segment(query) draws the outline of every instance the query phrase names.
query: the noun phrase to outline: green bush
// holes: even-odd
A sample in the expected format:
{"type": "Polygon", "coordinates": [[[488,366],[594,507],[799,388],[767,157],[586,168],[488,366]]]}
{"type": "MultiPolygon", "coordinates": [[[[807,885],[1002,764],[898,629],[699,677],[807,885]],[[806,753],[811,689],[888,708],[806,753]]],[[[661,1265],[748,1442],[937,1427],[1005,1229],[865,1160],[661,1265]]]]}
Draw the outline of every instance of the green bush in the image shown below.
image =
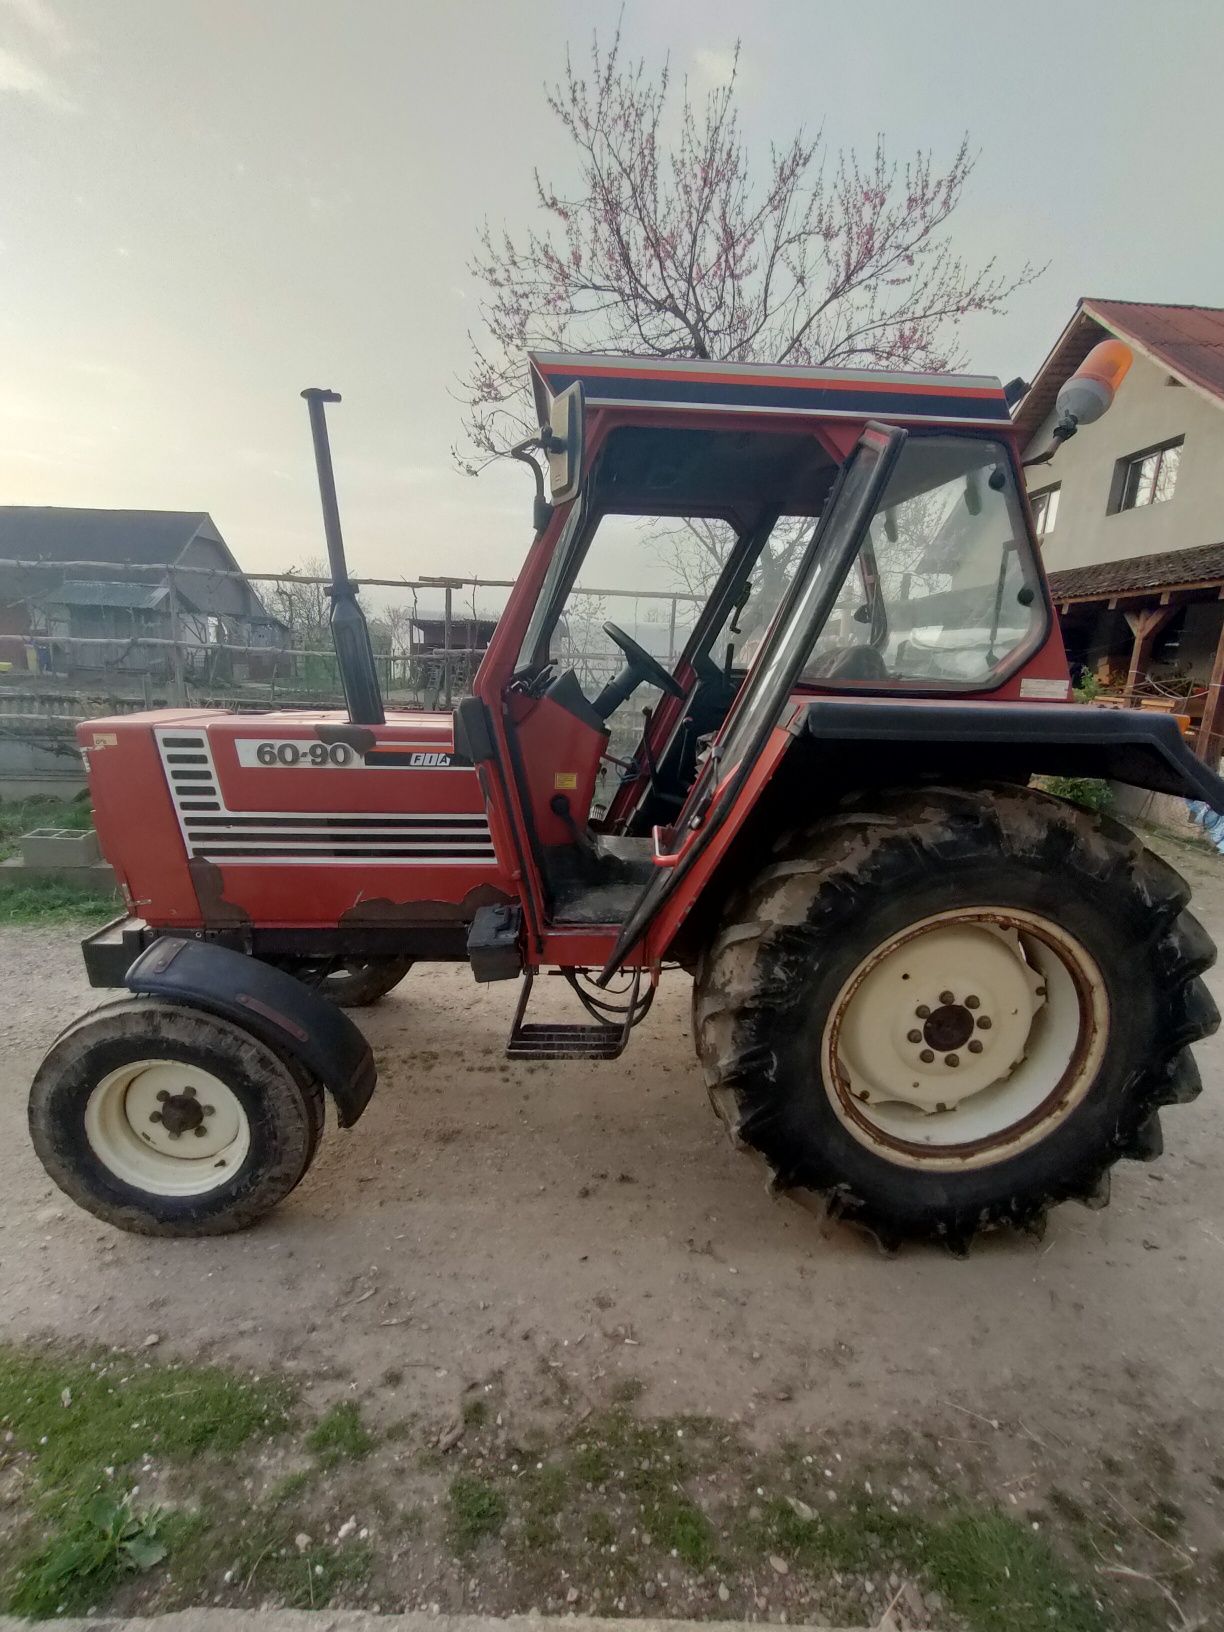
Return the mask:
{"type": "Polygon", "coordinates": [[[1109,810],[1113,803],[1113,793],[1107,781],[1086,777],[1049,777],[1042,779],[1041,785],[1049,793],[1096,814],[1103,814],[1109,810]]]}

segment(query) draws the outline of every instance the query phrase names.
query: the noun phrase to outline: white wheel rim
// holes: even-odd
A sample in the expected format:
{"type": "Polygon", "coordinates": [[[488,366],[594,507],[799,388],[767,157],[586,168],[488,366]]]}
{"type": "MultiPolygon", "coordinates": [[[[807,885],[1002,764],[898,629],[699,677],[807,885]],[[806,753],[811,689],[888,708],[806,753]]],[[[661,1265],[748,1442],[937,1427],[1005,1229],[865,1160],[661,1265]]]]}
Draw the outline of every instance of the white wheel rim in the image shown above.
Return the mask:
{"type": "Polygon", "coordinates": [[[985,906],[933,915],[890,937],[858,964],[832,1006],[822,1041],[822,1079],[837,1116],[858,1141],[904,1166],[960,1171],[995,1164],[1043,1140],[1071,1113],[1094,1081],[1108,1042],[1109,1006],[1099,966],[1081,944],[1049,919],[1017,909],[985,906]]]}
{"type": "Polygon", "coordinates": [[[245,1159],[250,1147],[250,1124],[241,1102],[218,1077],[198,1067],[170,1060],[151,1059],[133,1062],[103,1077],[95,1086],[86,1105],[84,1123],[87,1140],[96,1158],[119,1180],[149,1194],[167,1197],[199,1196],[229,1183],[245,1159]]]}

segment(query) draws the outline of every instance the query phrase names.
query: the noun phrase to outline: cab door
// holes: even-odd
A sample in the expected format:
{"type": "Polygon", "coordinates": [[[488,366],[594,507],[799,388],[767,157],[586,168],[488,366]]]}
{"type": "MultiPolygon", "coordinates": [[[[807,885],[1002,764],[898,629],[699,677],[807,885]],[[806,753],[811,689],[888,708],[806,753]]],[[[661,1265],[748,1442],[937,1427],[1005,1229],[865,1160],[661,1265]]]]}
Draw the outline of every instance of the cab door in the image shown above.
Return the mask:
{"type": "Polygon", "coordinates": [[[770,629],[673,827],[654,830],[657,872],[630,913],[599,981],[606,982],[649,932],[715,836],[729,840],[753,802],[746,785],[782,718],[790,695],[807,658],[829,616],[859,550],[906,439],[905,430],[869,422],[846,464],[770,629]]]}

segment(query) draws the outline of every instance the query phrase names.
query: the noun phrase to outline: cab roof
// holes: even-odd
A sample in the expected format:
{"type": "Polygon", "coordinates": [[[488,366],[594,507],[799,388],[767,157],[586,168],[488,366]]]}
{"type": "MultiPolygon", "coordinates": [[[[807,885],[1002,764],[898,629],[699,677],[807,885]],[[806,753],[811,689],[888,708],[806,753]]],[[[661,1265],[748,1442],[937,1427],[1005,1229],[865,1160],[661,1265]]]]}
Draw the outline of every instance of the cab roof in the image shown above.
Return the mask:
{"type": "Polygon", "coordinates": [[[983,427],[1009,424],[1010,412],[1000,380],[988,376],[802,367],[784,365],[533,352],[529,353],[533,392],[541,424],[548,422],[548,400],[579,380],[588,406],[874,419],[983,427]]]}

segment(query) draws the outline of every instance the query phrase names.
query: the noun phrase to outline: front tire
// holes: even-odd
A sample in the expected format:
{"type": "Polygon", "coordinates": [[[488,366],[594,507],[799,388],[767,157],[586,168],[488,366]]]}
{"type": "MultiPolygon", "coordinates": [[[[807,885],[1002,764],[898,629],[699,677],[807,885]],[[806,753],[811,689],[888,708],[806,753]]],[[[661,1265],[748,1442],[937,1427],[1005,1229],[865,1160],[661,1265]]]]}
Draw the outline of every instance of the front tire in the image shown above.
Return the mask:
{"type": "Polygon", "coordinates": [[[694,1010],[697,1043],[712,1099],[736,1139],[764,1154],[781,1186],[823,1192],[833,1211],[858,1219],[889,1241],[906,1234],[935,1235],[961,1247],[978,1230],[1005,1223],[1034,1227],[1050,1204],[1072,1196],[1103,1205],[1111,1166],[1123,1155],[1147,1160],[1161,1152],[1160,1106],[1196,1096],[1200,1078],[1186,1045],[1214,1031],[1220,1017],[1198,976],[1215,958],[1212,943],[1184,906],[1190,892],[1180,877],[1120,826],[1031,789],[1010,787],[881,792],[794,838],[736,900],[697,974],[694,1010]]]}
{"type": "Polygon", "coordinates": [[[51,1178],[74,1201],[109,1224],[137,1234],[198,1237],[247,1228],[285,1198],[305,1174],[319,1142],[324,1120],[323,1090],[315,1080],[230,1021],[183,1005],[143,997],[118,1001],[81,1018],[62,1032],[41,1064],[29,1096],[29,1126],[35,1150],[51,1178]]]}

